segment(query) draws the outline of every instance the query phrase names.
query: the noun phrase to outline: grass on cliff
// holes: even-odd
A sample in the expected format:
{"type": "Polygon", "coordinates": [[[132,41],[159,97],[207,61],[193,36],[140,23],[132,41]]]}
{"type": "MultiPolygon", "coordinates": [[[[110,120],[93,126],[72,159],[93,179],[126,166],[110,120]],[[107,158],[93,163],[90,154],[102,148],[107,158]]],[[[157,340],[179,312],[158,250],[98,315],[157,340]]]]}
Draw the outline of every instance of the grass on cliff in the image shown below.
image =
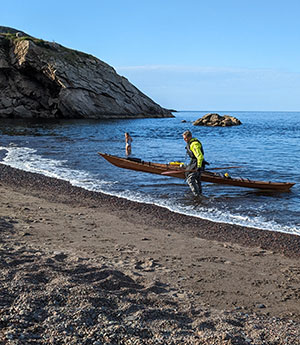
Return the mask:
{"type": "MultiPolygon", "coordinates": [[[[52,44],[46,41],[29,36],[25,36],[17,37],[17,35],[13,33],[1,33],[0,35],[1,35],[8,40],[12,42],[24,41],[29,40],[36,44],[37,45],[43,48],[54,50],[58,50],[52,44]]],[[[64,46],[59,45],[59,46],[64,54],[64,58],[71,64],[76,62],[77,64],[78,62],[78,57],[88,58],[92,58],[95,59],[92,55],[82,52],[64,47],[64,46]]]]}
{"type": "Polygon", "coordinates": [[[23,36],[19,37],[12,33],[4,33],[0,34],[2,35],[7,39],[13,42],[30,40],[31,41],[38,45],[46,48],[50,48],[50,45],[45,41],[41,39],[37,39],[33,37],[29,36],[23,36]]]}

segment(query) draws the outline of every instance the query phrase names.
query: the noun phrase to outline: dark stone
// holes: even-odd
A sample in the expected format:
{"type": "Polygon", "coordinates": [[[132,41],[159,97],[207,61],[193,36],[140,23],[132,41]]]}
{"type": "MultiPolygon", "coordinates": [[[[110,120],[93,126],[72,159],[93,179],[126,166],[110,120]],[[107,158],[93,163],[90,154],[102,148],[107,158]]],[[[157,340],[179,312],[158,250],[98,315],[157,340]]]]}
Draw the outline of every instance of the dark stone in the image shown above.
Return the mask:
{"type": "Polygon", "coordinates": [[[199,126],[209,126],[214,127],[218,126],[220,127],[233,126],[242,125],[241,121],[236,118],[232,116],[227,115],[221,116],[219,114],[215,113],[208,113],[201,118],[192,123],[194,124],[192,125],[199,126]]]}

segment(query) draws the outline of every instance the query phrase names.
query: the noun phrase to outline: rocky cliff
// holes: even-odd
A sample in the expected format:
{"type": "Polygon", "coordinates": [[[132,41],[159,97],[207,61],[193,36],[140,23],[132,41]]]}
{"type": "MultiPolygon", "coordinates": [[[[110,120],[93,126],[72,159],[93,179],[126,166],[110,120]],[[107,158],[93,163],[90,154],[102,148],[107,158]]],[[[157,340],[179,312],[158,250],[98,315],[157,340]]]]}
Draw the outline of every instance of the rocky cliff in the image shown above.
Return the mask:
{"type": "Polygon", "coordinates": [[[172,113],[168,110],[161,107],[140,91],[125,78],[117,74],[112,67],[93,56],[78,51],[72,50],[55,43],[37,39],[17,30],[0,26],[0,117],[19,118],[125,118],[152,117],[173,117],[172,113]]]}

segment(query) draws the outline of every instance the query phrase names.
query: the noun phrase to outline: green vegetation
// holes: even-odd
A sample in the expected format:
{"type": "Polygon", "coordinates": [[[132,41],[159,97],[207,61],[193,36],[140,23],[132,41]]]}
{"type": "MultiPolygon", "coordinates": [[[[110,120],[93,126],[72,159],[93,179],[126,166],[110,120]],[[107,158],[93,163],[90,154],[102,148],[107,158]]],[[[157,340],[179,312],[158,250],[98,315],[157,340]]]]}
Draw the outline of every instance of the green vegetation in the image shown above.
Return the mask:
{"type": "Polygon", "coordinates": [[[29,40],[40,46],[47,48],[50,48],[50,46],[47,41],[45,41],[41,39],[37,39],[33,37],[29,36],[27,36],[17,37],[16,34],[10,33],[1,33],[1,35],[5,37],[7,39],[14,42],[20,41],[24,41],[29,40]]]}
{"type": "Polygon", "coordinates": [[[95,58],[91,55],[86,53],[71,49],[65,47],[58,44],[56,45],[44,40],[35,38],[30,36],[23,36],[19,37],[14,33],[0,33],[0,36],[4,37],[7,41],[15,43],[21,41],[30,41],[43,48],[45,48],[49,50],[52,50],[52,52],[48,52],[52,55],[53,51],[55,51],[59,54],[62,54],[63,57],[68,63],[73,64],[78,64],[78,58],[95,58]]]}

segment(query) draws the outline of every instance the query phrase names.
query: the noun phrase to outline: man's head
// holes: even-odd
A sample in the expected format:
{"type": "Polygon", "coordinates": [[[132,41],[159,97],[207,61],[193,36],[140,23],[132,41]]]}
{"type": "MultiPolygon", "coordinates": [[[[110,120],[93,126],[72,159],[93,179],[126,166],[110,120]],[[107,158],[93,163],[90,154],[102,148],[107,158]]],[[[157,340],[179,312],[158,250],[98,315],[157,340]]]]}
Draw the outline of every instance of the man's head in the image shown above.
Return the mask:
{"type": "Polygon", "coordinates": [[[185,142],[188,142],[192,137],[192,133],[188,130],[183,133],[183,138],[185,142]]]}

